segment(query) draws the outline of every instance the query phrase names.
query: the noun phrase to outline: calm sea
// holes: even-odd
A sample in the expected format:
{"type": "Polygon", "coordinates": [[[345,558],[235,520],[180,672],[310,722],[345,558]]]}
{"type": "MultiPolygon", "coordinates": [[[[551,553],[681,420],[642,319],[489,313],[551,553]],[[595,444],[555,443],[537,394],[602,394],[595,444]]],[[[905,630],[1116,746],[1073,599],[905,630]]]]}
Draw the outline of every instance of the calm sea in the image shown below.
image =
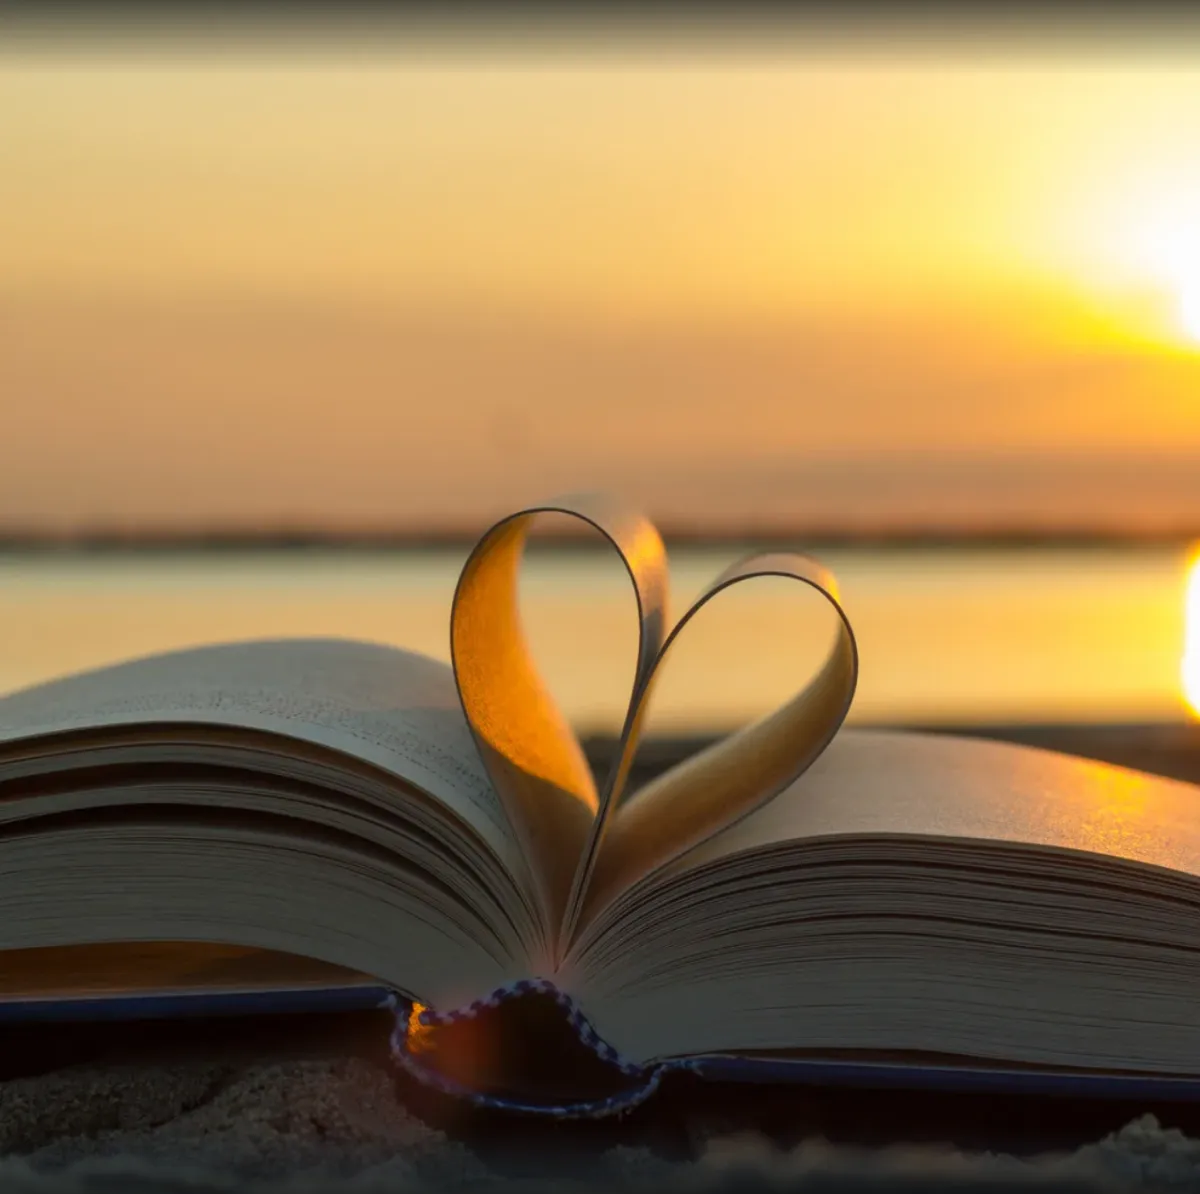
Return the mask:
{"type": "MultiPolygon", "coordinates": [[[[1200,695],[1200,650],[1188,659],[1191,554],[1181,547],[1131,549],[836,550],[819,553],[838,578],[861,648],[862,672],[852,720],[863,722],[1172,721],[1186,718],[1184,678],[1190,669],[1200,695]]],[[[5,691],[129,656],[210,641],[266,636],[335,635],[384,641],[448,659],[448,609],[464,550],[342,551],[324,550],[262,552],[12,554],[0,556],[0,688],[5,691]]],[[[699,616],[658,685],[649,730],[680,732],[723,728],[768,710],[798,688],[818,665],[832,621],[818,597],[784,581],[770,580],[732,591],[699,616]]],[[[617,561],[600,552],[531,553],[522,584],[523,609],[533,651],[567,715],[585,732],[612,731],[624,713],[636,647],[633,598],[617,561]]],[[[696,547],[672,552],[673,618],[682,612],[701,588],[740,552],[696,547]]],[[[1200,598],[1191,620],[1200,621],[1200,598]]]]}

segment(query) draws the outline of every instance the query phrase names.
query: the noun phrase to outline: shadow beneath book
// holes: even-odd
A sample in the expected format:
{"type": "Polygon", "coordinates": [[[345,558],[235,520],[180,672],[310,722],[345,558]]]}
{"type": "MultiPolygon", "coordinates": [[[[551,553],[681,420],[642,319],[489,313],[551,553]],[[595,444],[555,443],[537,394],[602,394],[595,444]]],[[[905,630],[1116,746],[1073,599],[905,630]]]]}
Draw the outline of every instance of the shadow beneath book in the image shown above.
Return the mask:
{"type": "MultiPolygon", "coordinates": [[[[188,1020],[0,1025],[0,1081],[76,1067],[184,1066],[199,1059],[225,1067],[231,1081],[241,1066],[303,1058],[360,1058],[392,1075],[397,1101],[410,1116],[464,1144],[499,1177],[533,1180],[552,1170],[586,1178],[612,1148],[647,1149],[664,1161],[687,1162],[705,1154],[713,1143],[738,1138],[757,1149],[746,1170],[726,1166],[680,1181],[687,1189],[793,1188],[792,1181],[762,1175],[771,1149],[788,1150],[815,1139],[853,1148],[926,1145],[1029,1156],[1072,1150],[1095,1141],[1148,1114],[1190,1136],[1200,1135],[1200,1106],[1008,1095],[763,1085],[705,1081],[686,1074],[668,1074],[653,1099],[626,1114],[599,1120],[557,1120],[471,1106],[436,1091],[391,1066],[388,1045],[393,1019],[389,1012],[222,1017],[188,1020]]],[[[580,1044],[551,1000],[531,996],[445,1032],[436,1042],[437,1061],[452,1074],[531,1099],[606,1095],[626,1082],[580,1044]]],[[[925,1189],[1094,1188],[1061,1182],[960,1180],[934,1173],[912,1175],[910,1187],[893,1175],[861,1183],[845,1174],[810,1175],[794,1184],[800,1189],[925,1189]]]]}

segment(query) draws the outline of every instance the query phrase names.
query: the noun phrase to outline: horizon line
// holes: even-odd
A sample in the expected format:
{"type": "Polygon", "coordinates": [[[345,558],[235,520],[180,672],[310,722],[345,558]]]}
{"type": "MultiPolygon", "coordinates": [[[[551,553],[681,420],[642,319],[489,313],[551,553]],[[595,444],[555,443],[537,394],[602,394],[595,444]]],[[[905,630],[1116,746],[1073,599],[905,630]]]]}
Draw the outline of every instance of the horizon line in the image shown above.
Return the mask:
{"type": "MultiPolygon", "coordinates": [[[[825,547],[882,548],[955,547],[1124,547],[1186,545],[1200,540],[1200,524],[1186,523],[1143,529],[1112,526],[1068,524],[1035,527],[1027,524],[992,524],[973,529],[952,526],[880,527],[785,526],[766,524],[705,528],[657,523],[657,527],[666,547],[780,546],[809,545],[825,547]]],[[[39,552],[153,553],[171,550],[197,552],[304,550],[403,550],[469,548],[475,545],[495,520],[485,519],[475,528],[448,526],[425,529],[323,530],[308,527],[159,529],[126,530],[106,527],[60,531],[35,528],[0,528],[0,553],[39,552]]],[[[606,545],[588,531],[544,532],[528,543],[533,550],[549,547],[602,548],[606,545]]]]}

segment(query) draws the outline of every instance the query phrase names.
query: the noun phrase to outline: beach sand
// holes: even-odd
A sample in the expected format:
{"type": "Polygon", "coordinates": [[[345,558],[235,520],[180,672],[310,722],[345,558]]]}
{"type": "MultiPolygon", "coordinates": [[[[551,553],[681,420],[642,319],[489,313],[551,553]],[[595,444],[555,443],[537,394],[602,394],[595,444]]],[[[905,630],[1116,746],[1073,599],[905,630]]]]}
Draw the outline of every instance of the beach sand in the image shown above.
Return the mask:
{"type": "Polygon", "coordinates": [[[872,1150],[837,1148],[812,1139],[785,1151],[754,1135],[718,1136],[701,1144],[693,1161],[673,1162],[640,1145],[609,1147],[566,1172],[561,1156],[514,1178],[491,1166],[475,1151],[407,1111],[386,1064],[354,1056],[248,1061],[217,1057],[164,1062],[70,1066],[0,1084],[0,1191],[26,1194],[164,1190],[201,1192],[232,1189],[373,1191],[559,1188],[716,1189],[754,1174],[774,1188],[853,1189],[1104,1189],[1111,1183],[1200,1190],[1200,1141],[1163,1128],[1149,1116],[1096,1143],[1069,1153],[1030,1159],[931,1147],[872,1150]]]}

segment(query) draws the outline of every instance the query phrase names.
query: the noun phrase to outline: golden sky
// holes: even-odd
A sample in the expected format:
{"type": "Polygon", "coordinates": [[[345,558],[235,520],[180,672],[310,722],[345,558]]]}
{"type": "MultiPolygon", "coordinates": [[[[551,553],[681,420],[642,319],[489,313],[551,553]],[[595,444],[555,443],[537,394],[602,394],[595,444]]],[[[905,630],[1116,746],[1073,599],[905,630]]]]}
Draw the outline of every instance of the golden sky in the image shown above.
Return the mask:
{"type": "Polygon", "coordinates": [[[454,51],[447,43],[205,50],[17,46],[0,57],[0,523],[32,526],[470,520],[515,496],[573,484],[623,484],[667,512],[747,519],[774,508],[802,517],[830,487],[794,474],[825,467],[849,516],[936,517],[948,501],[980,521],[1050,512],[1085,519],[1093,499],[1119,515],[1110,469],[1165,453],[1176,463],[1136,498],[1141,510],[1200,521],[1200,486],[1191,484],[1188,457],[1200,444],[1200,52],[1040,54],[907,43],[896,49],[780,38],[770,47],[643,52],[596,47],[454,51]],[[1021,491],[1020,478],[1063,455],[1092,479],[1021,491]],[[972,490],[960,461],[985,456],[993,471],[972,490]],[[855,492],[841,464],[869,479],[855,492]]]}

